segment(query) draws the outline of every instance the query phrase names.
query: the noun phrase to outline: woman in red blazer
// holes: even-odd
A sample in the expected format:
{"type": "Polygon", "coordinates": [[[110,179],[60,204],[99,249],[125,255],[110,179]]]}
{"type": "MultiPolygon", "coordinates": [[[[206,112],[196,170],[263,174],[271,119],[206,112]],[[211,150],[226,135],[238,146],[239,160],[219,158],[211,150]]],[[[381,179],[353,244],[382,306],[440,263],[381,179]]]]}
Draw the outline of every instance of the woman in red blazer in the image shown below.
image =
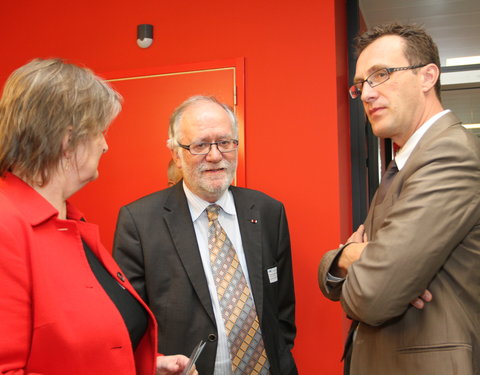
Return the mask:
{"type": "Polygon", "coordinates": [[[90,71],[55,59],[45,60],[37,59],[16,70],[7,81],[0,102],[0,229],[0,374],[61,375],[149,375],[180,374],[189,360],[183,356],[156,356],[156,324],[152,314],[100,242],[97,227],[85,221],[80,213],[66,199],[98,176],[97,166],[102,155],[108,148],[103,133],[121,108],[119,95],[90,71]]]}

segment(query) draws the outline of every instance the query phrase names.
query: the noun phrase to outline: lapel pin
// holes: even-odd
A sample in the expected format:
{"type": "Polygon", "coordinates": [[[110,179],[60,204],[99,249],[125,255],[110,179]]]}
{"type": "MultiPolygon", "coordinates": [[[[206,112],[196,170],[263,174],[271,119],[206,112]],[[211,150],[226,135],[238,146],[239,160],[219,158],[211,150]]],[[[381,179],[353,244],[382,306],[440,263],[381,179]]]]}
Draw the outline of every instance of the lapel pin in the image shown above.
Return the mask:
{"type": "Polygon", "coordinates": [[[251,219],[250,222],[254,224],[257,224],[258,220],[256,219],[251,219]]]}

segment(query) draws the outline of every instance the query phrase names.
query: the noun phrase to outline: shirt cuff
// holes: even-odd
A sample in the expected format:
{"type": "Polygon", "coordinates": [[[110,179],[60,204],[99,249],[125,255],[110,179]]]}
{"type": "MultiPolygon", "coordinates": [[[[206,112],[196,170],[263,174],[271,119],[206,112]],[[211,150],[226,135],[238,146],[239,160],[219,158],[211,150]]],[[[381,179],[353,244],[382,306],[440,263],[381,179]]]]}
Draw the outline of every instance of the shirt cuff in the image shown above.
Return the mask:
{"type": "Polygon", "coordinates": [[[338,277],[333,275],[329,273],[327,273],[327,283],[336,284],[343,282],[346,279],[344,278],[338,277]]]}

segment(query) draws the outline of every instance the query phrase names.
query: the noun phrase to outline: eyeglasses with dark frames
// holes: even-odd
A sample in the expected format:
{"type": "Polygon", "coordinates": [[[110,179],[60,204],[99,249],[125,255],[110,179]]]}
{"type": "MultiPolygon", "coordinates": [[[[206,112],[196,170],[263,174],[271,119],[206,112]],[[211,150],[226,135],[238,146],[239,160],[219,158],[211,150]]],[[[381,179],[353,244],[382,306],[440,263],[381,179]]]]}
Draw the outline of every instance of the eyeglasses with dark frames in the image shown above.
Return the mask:
{"type": "Polygon", "coordinates": [[[234,139],[228,139],[226,140],[222,140],[214,142],[196,142],[189,145],[183,145],[177,141],[178,146],[187,150],[193,155],[206,155],[210,152],[213,145],[216,145],[218,151],[222,153],[226,153],[231,152],[237,149],[239,144],[238,140],[234,139]]]}
{"type": "Polygon", "coordinates": [[[371,88],[375,87],[385,82],[390,78],[390,74],[397,71],[408,70],[420,68],[425,66],[428,64],[422,64],[420,65],[414,65],[405,67],[385,68],[380,69],[374,72],[370,75],[364,80],[356,83],[351,86],[349,90],[349,93],[352,99],[355,99],[361,96],[364,83],[367,82],[371,88]]]}

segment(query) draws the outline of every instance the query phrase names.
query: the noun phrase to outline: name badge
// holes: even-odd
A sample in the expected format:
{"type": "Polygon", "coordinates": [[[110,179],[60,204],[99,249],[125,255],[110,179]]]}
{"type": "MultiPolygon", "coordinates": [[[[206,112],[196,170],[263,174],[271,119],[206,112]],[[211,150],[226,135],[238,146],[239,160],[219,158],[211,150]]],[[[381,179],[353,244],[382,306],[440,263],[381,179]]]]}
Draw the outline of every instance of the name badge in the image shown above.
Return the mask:
{"type": "Polygon", "coordinates": [[[274,283],[278,281],[277,268],[278,267],[272,267],[274,268],[267,269],[267,273],[269,278],[270,283],[274,283]]]}

